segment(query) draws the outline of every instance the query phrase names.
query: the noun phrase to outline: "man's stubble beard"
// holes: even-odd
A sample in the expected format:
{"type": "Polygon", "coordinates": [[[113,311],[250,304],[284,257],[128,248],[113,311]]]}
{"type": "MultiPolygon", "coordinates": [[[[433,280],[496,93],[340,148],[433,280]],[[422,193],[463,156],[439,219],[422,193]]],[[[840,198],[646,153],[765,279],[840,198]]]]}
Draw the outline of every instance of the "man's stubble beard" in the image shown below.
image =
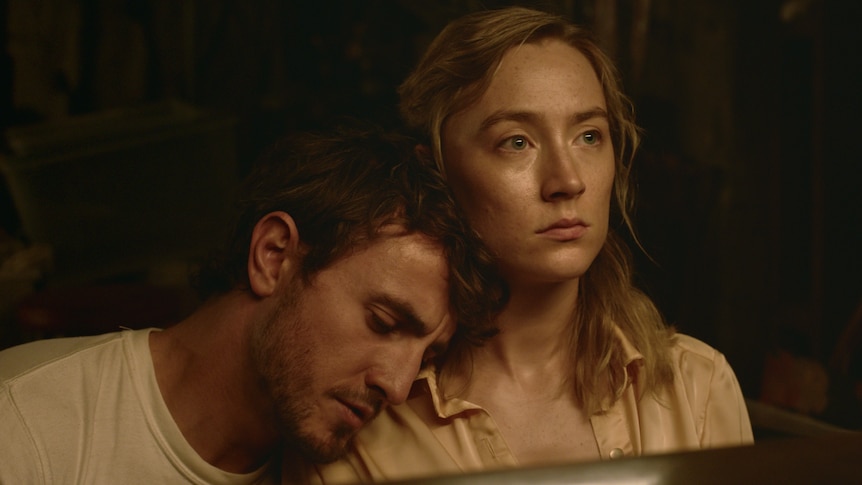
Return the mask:
{"type": "Polygon", "coordinates": [[[314,331],[313,325],[303,319],[302,304],[302,293],[305,286],[300,276],[295,276],[284,293],[278,297],[279,301],[273,313],[252,332],[251,358],[265,392],[272,398],[278,430],[284,440],[286,448],[295,450],[314,462],[326,463],[334,461],[343,456],[354,432],[345,425],[332,430],[327,438],[319,438],[303,427],[312,416],[313,403],[308,399],[314,376],[308,371],[314,367],[311,350],[298,342],[310,342],[309,334],[314,331]]]}

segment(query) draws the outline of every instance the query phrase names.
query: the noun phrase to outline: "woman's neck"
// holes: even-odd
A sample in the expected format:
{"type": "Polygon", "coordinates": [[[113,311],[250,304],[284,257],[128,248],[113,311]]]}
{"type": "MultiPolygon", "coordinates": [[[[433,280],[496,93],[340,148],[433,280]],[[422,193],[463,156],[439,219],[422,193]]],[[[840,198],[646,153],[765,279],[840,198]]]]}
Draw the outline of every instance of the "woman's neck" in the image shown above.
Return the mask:
{"type": "Polygon", "coordinates": [[[529,379],[533,376],[564,370],[570,367],[569,337],[578,293],[578,280],[562,283],[522,286],[510,285],[510,301],[496,320],[501,332],[481,347],[473,349],[474,370],[481,372],[485,370],[505,374],[516,380],[529,379]]]}

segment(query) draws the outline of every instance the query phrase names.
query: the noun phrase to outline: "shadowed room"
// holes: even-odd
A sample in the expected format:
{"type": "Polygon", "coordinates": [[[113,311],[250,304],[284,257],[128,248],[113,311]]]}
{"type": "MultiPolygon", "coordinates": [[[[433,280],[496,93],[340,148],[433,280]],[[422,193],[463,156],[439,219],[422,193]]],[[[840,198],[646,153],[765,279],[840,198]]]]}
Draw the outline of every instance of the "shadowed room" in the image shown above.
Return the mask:
{"type": "Polygon", "coordinates": [[[0,122],[4,133],[0,166],[0,349],[37,339],[167,325],[182,319],[197,303],[188,281],[189,272],[221,244],[231,216],[230,196],[262,150],[282,134],[325,126],[343,117],[368,118],[386,127],[398,127],[397,88],[437,32],[451,19],[478,9],[517,4],[553,11],[591,28],[603,49],[616,63],[643,132],[633,171],[636,188],[634,253],[638,285],[655,300],[670,325],[722,351],[735,371],[747,401],[757,443],[862,429],[862,190],[862,158],[855,143],[862,130],[860,3],[834,0],[568,0],[523,2],[460,0],[437,2],[382,0],[336,2],[107,0],[1,0],[3,49],[0,53],[0,122]]]}

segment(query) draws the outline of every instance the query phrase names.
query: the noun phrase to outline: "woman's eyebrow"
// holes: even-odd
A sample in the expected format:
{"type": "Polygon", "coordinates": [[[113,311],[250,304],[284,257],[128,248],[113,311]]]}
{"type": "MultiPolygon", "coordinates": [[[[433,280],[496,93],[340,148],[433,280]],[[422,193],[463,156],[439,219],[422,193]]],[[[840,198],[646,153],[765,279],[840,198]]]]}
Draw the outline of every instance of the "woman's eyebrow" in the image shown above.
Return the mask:
{"type": "Polygon", "coordinates": [[[602,118],[607,120],[609,118],[608,114],[606,110],[600,107],[596,107],[589,110],[575,113],[570,117],[570,121],[572,125],[576,125],[588,120],[595,118],[602,118]]]}
{"type": "Polygon", "coordinates": [[[529,111],[517,110],[499,110],[492,113],[481,122],[479,129],[479,131],[484,131],[498,123],[505,121],[513,121],[528,122],[533,121],[539,118],[538,114],[529,111]]]}
{"type": "MultiPolygon", "coordinates": [[[[500,110],[492,113],[481,122],[479,130],[484,131],[498,123],[505,121],[534,122],[538,120],[542,115],[534,112],[523,110],[500,110]]],[[[603,108],[598,106],[591,109],[574,113],[570,117],[570,124],[575,125],[594,118],[601,118],[608,119],[607,111],[603,108]]]]}

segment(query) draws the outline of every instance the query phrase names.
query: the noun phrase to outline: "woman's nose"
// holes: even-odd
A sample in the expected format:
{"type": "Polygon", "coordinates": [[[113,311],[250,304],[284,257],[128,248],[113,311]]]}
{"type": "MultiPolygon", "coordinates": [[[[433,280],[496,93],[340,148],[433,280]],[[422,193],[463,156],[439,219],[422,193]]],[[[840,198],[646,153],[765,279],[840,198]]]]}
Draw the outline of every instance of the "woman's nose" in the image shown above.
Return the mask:
{"type": "Polygon", "coordinates": [[[585,184],[579,173],[575,154],[571,148],[563,147],[555,147],[542,154],[541,166],[542,176],[542,186],[541,191],[543,200],[550,202],[569,199],[579,196],[585,189],[585,184]]]}

